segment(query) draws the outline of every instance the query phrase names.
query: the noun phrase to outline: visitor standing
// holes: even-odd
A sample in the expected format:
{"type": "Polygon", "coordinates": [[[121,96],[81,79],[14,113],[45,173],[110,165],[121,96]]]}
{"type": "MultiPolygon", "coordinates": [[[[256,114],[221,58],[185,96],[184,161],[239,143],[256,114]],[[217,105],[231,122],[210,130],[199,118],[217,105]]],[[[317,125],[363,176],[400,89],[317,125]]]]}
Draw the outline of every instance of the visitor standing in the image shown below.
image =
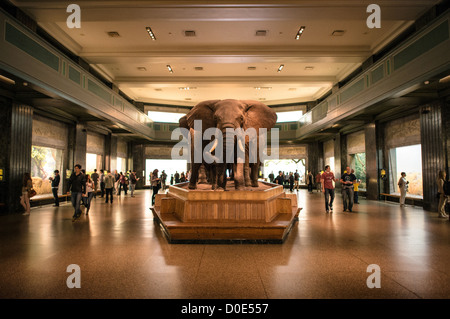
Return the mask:
{"type": "Polygon", "coordinates": [[[409,182],[406,179],[406,174],[405,172],[401,172],[401,176],[399,179],[398,183],[400,194],[400,207],[404,207],[406,206],[405,204],[406,194],[409,182]]]}
{"type": "Polygon", "coordinates": [[[110,202],[112,205],[113,201],[113,190],[115,183],[115,178],[108,169],[107,174],[104,179],[105,185],[106,198],[105,203],[108,203],[108,199],[110,199],[110,202]]]}
{"type": "Polygon", "coordinates": [[[166,189],[166,185],[167,173],[166,175],[165,170],[163,170],[161,174],[161,179],[163,191],[166,189]]]}
{"type": "Polygon", "coordinates": [[[445,206],[447,202],[448,198],[447,194],[445,192],[444,187],[446,180],[446,172],[444,171],[439,171],[438,177],[437,180],[438,192],[439,196],[438,213],[440,218],[446,218],[450,217],[446,214],[445,210],[445,206]]]}
{"type": "Polygon", "coordinates": [[[174,175],[175,180],[175,184],[181,183],[180,182],[180,176],[178,172],[176,170],[176,173],[174,175]]]}
{"type": "Polygon", "coordinates": [[[59,207],[59,201],[58,190],[60,182],[60,179],[59,170],[55,170],[54,173],[54,177],[50,177],[49,179],[51,182],[52,193],[54,197],[55,203],[53,206],[55,207],[59,207]]]}
{"type": "Polygon", "coordinates": [[[130,185],[131,197],[135,197],[134,195],[134,191],[138,180],[140,179],[138,177],[137,179],[136,173],[137,172],[133,171],[130,176],[130,185]]]}
{"type": "Polygon", "coordinates": [[[284,178],[283,179],[283,174],[280,170],[279,172],[279,175],[276,177],[274,181],[275,183],[283,186],[284,178]]]}
{"type": "Polygon", "coordinates": [[[93,197],[96,198],[98,186],[99,174],[97,173],[97,169],[94,169],[94,173],[90,176],[92,181],[93,181],[94,186],[93,189],[93,197]]]}
{"type": "Polygon", "coordinates": [[[320,181],[321,186],[322,188],[321,190],[324,194],[325,200],[325,204],[326,212],[328,213],[333,212],[333,204],[335,196],[335,187],[334,183],[338,180],[335,177],[333,172],[331,172],[331,169],[329,165],[326,165],[324,171],[321,176],[320,181]]]}
{"type": "Polygon", "coordinates": [[[350,167],[347,167],[345,172],[344,173],[341,177],[340,181],[342,185],[343,203],[343,209],[344,213],[348,208],[349,212],[352,212],[354,201],[354,186],[353,184],[356,180],[356,176],[352,173],[351,172],[350,167]]]}
{"type": "Polygon", "coordinates": [[[353,185],[354,185],[354,204],[359,204],[359,197],[358,193],[359,189],[359,185],[361,184],[361,180],[357,179],[353,185]]]}
{"type": "Polygon", "coordinates": [[[270,183],[274,183],[274,179],[275,177],[273,173],[273,170],[269,175],[269,177],[268,175],[270,183]]]}
{"type": "Polygon", "coordinates": [[[155,199],[157,192],[158,194],[159,187],[158,189],[158,185],[160,181],[160,180],[158,177],[158,169],[155,169],[152,174],[152,177],[151,184],[153,192],[152,195],[152,205],[153,207],[155,203],[155,199]]]}
{"type": "Polygon", "coordinates": [[[20,202],[23,207],[24,207],[25,211],[22,215],[30,215],[30,194],[32,190],[33,186],[31,177],[30,173],[24,173],[22,183],[22,194],[20,198],[20,202]]]}
{"type": "Polygon", "coordinates": [[[73,222],[81,216],[81,206],[82,194],[85,193],[86,183],[85,176],[81,170],[81,164],[76,164],[68,182],[68,193],[72,192],[71,193],[71,202],[74,209],[74,212],[72,220],[73,222]]]}
{"type": "Polygon", "coordinates": [[[83,195],[83,196],[85,199],[84,201],[86,209],[86,217],[88,214],[90,209],[91,201],[94,195],[94,182],[91,178],[89,174],[86,174],[86,184],[85,191],[83,195]]]}

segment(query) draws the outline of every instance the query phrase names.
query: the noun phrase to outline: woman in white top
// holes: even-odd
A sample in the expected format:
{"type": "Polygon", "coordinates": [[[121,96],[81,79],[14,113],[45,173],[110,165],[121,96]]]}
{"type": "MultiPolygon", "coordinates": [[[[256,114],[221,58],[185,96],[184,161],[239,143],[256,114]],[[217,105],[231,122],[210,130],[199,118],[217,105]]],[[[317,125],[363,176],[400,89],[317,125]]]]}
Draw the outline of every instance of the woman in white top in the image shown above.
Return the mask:
{"type": "Polygon", "coordinates": [[[448,216],[445,211],[445,206],[447,202],[447,196],[444,191],[444,184],[446,176],[446,172],[444,171],[439,171],[439,174],[437,180],[438,189],[439,197],[439,202],[438,209],[439,217],[444,218],[448,218],[448,216]]]}
{"type": "Polygon", "coordinates": [[[89,174],[86,174],[86,192],[87,193],[83,194],[85,206],[87,208],[86,213],[86,215],[88,215],[90,208],[91,201],[94,194],[94,183],[91,179],[89,174]]]}
{"type": "Polygon", "coordinates": [[[399,178],[398,184],[400,192],[400,207],[404,207],[405,205],[405,201],[407,189],[407,186],[409,182],[406,181],[406,174],[407,173],[403,172],[401,174],[400,180],[399,178]]]}

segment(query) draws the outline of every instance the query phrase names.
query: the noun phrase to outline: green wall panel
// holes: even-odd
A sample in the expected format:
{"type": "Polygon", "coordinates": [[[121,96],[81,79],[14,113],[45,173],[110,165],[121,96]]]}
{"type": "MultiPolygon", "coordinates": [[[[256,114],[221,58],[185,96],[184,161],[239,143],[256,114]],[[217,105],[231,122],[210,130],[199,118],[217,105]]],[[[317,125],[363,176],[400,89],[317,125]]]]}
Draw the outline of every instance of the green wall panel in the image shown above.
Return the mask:
{"type": "Polygon", "coordinates": [[[5,40],[31,56],[57,71],[59,71],[59,57],[54,54],[35,41],[30,38],[12,25],[6,22],[5,36],[5,40]]]}

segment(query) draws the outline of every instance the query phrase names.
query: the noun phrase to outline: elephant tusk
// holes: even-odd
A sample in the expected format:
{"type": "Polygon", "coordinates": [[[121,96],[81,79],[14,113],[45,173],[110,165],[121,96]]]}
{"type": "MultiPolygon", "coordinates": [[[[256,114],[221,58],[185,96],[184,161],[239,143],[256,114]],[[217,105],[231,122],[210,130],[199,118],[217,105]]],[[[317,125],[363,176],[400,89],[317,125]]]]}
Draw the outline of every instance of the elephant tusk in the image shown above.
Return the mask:
{"type": "Polygon", "coordinates": [[[214,151],[218,144],[218,139],[216,138],[214,143],[210,151],[211,154],[213,151],[214,151]]]}
{"type": "Polygon", "coordinates": [[[245,153],[244,147],[243,147],[241,139],[238,139],[238,145],[241,151],[245,153]]]}

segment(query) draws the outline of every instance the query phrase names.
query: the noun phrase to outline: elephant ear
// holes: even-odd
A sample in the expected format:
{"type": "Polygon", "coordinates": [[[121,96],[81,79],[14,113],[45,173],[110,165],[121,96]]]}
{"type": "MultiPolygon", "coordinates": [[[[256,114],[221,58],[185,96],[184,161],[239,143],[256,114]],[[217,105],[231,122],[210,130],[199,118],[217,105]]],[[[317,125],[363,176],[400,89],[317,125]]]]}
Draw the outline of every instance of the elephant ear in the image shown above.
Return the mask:
{"type": "Polygon", "coordinates": [[[258,131],[261,128],[265,128],[269,130],[274,127],[277,120],[277,116],[274,110],[262,103],[257,101],[250,100],[242,101],[246,106],[245,127],[245,129],[252,127],[258,131]]]}
{"type": "Polygon", "coordinates": [[[202,129],[203,131],[211,127],[215,127],[216,123],[214,119],[215,104],[221,100],[210,100],[204,101],[199,103],[192,108],[186,116],[186,123],[188,128],[194,128],[194,120],[202,120],[202,129]]]}

